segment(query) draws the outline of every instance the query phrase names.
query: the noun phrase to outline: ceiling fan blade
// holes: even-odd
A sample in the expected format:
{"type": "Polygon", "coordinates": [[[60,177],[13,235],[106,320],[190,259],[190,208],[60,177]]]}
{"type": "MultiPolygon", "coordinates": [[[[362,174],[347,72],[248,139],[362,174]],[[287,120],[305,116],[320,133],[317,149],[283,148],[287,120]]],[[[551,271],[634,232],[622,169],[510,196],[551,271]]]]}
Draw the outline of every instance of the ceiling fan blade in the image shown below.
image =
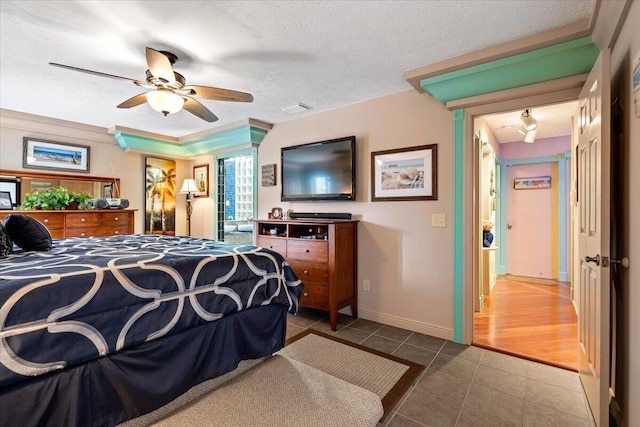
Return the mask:
{"type": "Polygon", "coordinates": [[[184,97],[185,101],[183,108],[192,114],[208,122],[214,122],[218,120],[218,117],[209,110],[203,105],[199,102],[191,97],[186,96],[184,97]]]}
{"type": "Polygon", "coordinates": [[[166,55],[154,49],[147,47],[146,50],[146,58],[149,70],[153,76],[166,82],[167,83],[171,83],[175,81],[175,77],[171,62],[166,55]]]}
{"type": "Polygon", "coordinates": [[[71,70],[76,71],[82,72],[99,76],[105,77],[132,82],[137,85],[143,87],[149,86],[144,82],[137,80],[119,76],[100,72],[84,69],[66,65],[55,63],[50,62],[49,64],[53,66],[71,70]]]}
{"type": "Polygon", "coordinates": [[[146,102],[147,102],[146,93],[142,93],[137,95],[126,100],[117,106],[117,108],[131,108],[142,104],[146,102]]]}
{"type": "Polygon", "coordinates": [[[253,96],[249,93],[213,87],[189,85],[184,87],[181,91],[189,91],[188,95],[211,100],[227,101],[242,102],[253,102],[253,96]]]}

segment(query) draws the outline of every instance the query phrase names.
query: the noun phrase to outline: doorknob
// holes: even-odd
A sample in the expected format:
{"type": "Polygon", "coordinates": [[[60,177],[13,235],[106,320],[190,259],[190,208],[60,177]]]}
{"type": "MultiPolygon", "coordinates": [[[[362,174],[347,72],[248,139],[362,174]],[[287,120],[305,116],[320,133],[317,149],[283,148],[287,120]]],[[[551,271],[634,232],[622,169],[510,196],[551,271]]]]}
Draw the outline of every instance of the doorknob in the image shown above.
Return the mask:
{"type": "Polygon", "coordinates": [[[508,229],[512,229],[513,225],[510,223],[508,223],[507,226],[508,229]]]}
{"type": "Polygon", "coordinates": [[[598,267],[600,264],[600,258],[599,254],[594,257],[585,256],[585,262],[594,262],[598,267]]]}
{"type": "Polygon", "coordinates": [[[623,258],[619,260],[615,259],[611,259],[611,263],[614,264],[620,264],[621,266],[625,268],[629,268],[630,264],[629,258],[627,257],[623,257],[623,258]]]}

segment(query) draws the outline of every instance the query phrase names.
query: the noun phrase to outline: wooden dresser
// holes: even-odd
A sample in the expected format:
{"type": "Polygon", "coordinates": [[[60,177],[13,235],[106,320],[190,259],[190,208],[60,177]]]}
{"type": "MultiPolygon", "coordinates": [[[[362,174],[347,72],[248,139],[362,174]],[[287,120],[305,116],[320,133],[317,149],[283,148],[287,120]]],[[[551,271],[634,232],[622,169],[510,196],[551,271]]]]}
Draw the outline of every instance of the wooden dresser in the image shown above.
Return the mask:
{"type": "Polygon", "coordinates": [[[1,211],[3,216],[11,214],[22,214],[36,219],[47,227],[54,239],[76,237],[98,237],[115,235],[134,234],[134,216],[136,209],[129,209],[115,210],[107,209],[105,210],[25,210],[1,211]]]}
{"type": "Polygon", "coordinates": [[[254,220],[255,245],[272,249],[284,256],[290,266],[305,286],[300,301],[301,306],[329,311],[331,330],[336,331],[338,310],[350,305],[353,316],[357,317],[357,221],[305,220],[254,220]]]}

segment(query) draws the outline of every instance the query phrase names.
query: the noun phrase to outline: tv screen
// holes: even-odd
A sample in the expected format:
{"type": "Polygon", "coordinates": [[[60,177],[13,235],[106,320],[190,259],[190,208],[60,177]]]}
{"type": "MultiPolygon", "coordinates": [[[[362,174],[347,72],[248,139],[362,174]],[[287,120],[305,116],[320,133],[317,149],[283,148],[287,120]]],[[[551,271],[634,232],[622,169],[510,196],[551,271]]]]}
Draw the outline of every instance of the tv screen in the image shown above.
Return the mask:
{"type": "Polygon", "coordinates": [[[342,138],[282,148],[281,153],[281,165],[282,201],[302,201],[355,200],[356,195],[355,174],[355,135],[342,138]]]}

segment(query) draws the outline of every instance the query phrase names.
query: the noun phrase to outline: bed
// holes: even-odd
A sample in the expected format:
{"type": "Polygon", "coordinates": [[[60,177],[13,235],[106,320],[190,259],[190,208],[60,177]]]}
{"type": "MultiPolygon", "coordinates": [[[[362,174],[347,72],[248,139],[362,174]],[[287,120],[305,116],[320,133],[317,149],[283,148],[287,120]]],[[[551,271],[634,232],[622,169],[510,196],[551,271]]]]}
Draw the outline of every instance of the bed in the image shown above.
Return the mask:
{"type": "Polygon", "coordinates": [[[284,346],[288,313],[296,313],[302,284],[279,253],[249,245],[237,245],[204,239],[153,235],[129,235],[100,238],[78,238],[54,240],[52,250],[13,253],[0,262],[0,426],[20,425],[111,426],[151,411],[167,403],[197,384],[232,371],[240,361],[268,356],[284,346]]]}

